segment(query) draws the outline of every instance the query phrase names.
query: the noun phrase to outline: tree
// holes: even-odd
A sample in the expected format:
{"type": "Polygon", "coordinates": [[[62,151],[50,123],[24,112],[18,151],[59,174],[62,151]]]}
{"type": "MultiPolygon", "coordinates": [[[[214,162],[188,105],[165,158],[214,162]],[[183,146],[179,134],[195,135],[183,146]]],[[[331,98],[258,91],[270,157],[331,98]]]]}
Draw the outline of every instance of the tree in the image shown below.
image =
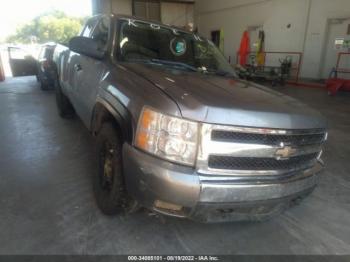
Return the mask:
{"type": "Polygon", "coordinates": [[[62,12],[58,11],[54,11],[54,12],[43,14],[35,18],[27,24],[21,26],[17,29],[15,34],[7,38],[7,42],[14,43],[21,43],[25,44],[30,43],[41,43],[50,42],[67,43],[70,38],[78,34],[86,18],[77,18],[68,16],[62,12]]]}

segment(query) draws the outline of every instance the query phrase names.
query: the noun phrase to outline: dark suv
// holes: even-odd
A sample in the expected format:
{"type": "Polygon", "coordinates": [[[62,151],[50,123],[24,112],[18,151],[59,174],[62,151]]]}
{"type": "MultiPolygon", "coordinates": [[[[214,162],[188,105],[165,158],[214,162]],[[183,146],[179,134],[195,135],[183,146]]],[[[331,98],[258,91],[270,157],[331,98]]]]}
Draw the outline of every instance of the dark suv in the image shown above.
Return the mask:
{"type": "Polygon", "coordinates": [[[53,55],[56,45],[57,44],[49,43],[41,46],[37,61],[37,74],[36,76],[42,90],[48,90],[49,88],[54,86],[54,80],[56,76],[55,64],[53,62],[53,55]]]}

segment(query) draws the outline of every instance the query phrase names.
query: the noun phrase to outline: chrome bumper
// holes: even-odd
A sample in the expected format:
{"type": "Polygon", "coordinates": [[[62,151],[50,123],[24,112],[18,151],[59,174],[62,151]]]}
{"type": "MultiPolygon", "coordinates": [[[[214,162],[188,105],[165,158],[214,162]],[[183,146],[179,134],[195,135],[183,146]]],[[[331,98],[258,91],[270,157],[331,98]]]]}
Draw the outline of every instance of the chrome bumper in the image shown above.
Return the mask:
{"type": "MultiPolygon", "coordinates": [[[[211,210],[231,209],[229,207],[243,207],[248,206],[252,207],[261,206],[272,201],[277,205],[295,199],[311,190],[316,186],[318,179],[318,174],[322,169],[321,163],[317,163],[313,168],[273,179],[263,180],[256,179],[252,180],[214,180],[206,181],[192,168],[176,165],[149,155],[138,150],[127,144],[123,145],[124,171],[128,193],[138,201],[141,205],[168,215],[183,217],[196,218],[198,208],[204,205],[209,205],[211,210]],[[153,204],[158,200],[184,207],[182,211],[178,213],[164,210],[158,210],[153,204]]],[[[236,220],[231,215],[226,220],[236,220]]],[[[209,222],[205,218],[200,220],[209,222]]],[[[208,213],[208,218],[213,216],[208,213]]],[[[215,221],[212,217],[209,221],[215,221]]],[[[252,215],[252,211],[247,211],[252,215]]]]}
{"type": "Polygon", "coordinates": [[[243,202],[267,200],[282,198],[302,192],[313,187],[317,184],[318,178],[314,169],[310,169],[296,180],[286,180],[266,182],[264,184],[260,183],[252,183],[248,184],[242,183],[229,184],[211,183],[202,182],[201,187],[201,192],[199,202],[203,202],[210,203],[208,202],[221,203],[243,202]]]}

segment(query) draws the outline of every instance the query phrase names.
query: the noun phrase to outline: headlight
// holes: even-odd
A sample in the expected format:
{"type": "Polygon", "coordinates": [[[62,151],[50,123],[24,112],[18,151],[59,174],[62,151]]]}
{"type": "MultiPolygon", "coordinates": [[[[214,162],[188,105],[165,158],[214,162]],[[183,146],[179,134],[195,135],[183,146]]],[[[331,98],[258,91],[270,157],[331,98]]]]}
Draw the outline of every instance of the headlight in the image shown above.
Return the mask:
{"type": "Polygon", "coordinates": [[[147,152],[165,159],[187,165],[193,166],[195,162],[197,150],[198,132],[198,124],[194,122],[189,121],[178,118],[165,115],[145,107],[142,112],[138,124],[135,143],[137,147],[147,152]]]}

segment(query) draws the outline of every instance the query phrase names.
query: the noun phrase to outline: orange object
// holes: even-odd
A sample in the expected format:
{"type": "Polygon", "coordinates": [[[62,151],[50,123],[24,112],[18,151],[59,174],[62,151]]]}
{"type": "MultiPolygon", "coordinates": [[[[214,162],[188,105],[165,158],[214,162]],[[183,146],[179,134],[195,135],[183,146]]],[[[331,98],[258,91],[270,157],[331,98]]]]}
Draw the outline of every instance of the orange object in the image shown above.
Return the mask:
{"type": "Polygon", "coordinates": [[[240,65],[244,67],[247,63],[247,59],[250,52],[250,40],[249,33],[248,31],[244,31],[241,42],[239,52],[240,60],[240,65]]]}
{"type": "Polygon", "coordinates": [[[0,55],[0,81],[4,81],[5,80],[5,76],[3,67],[2,63],[1,54],[0,55]]]}

